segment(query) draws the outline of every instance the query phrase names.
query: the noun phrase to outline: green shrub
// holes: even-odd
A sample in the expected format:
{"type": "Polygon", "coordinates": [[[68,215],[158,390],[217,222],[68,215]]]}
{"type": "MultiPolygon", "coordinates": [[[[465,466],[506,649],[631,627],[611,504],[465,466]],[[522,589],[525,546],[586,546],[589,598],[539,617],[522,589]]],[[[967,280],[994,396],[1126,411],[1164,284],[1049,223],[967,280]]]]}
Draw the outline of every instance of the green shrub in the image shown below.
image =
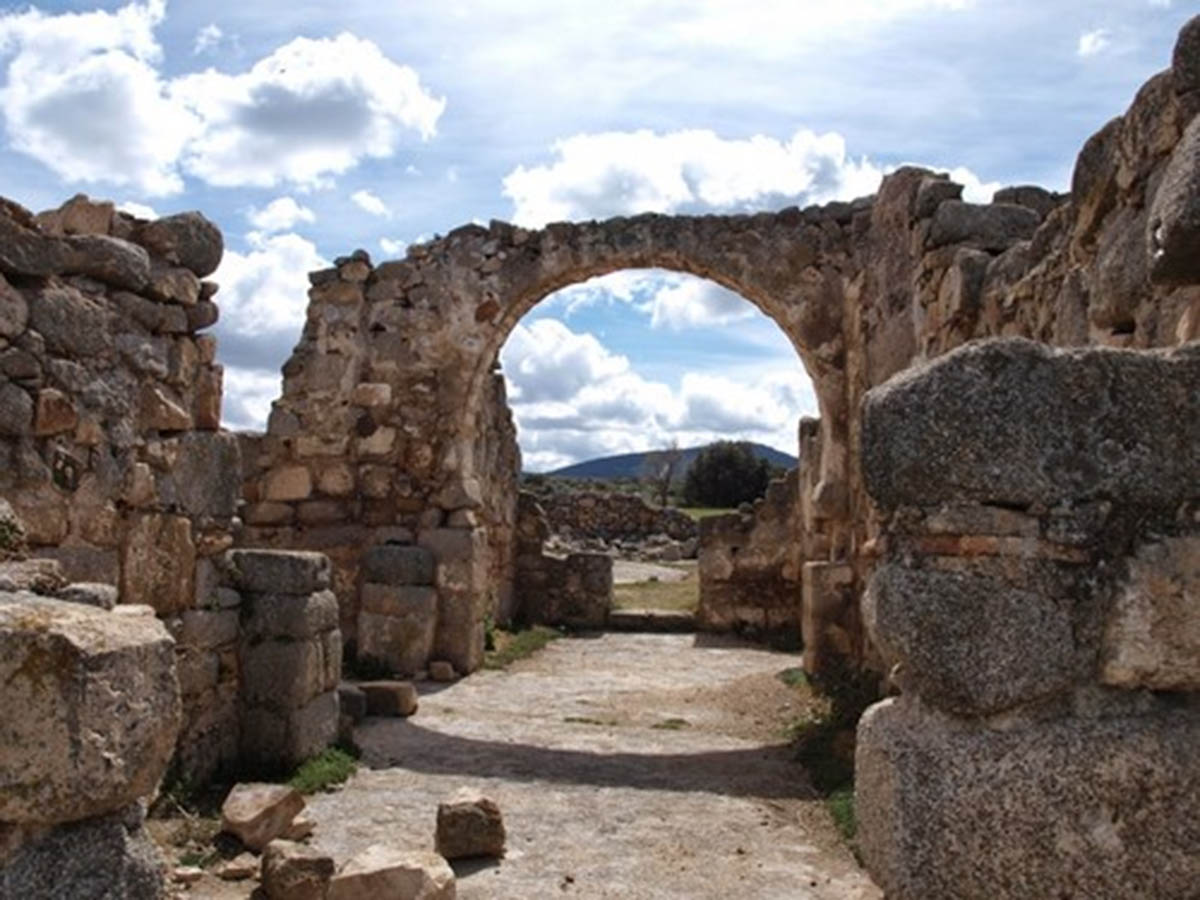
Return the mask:
{"type": "Polygon", "coordinates": [[[357,760],[344,749],[332,747],[303,762],[287,782],[289,786],[304,794],[310,794],[329,789],[346,781],[357,769],[357,760]]]}
{"type": "Polygon", "coordinates": [[[683,497],[686,506],[699,507],[736,507],[742,503],[752,501],[764,494],[771,476],[771,468],[766,460],[756,456],[749,442],[718,441],[701,450],[688,468],[684,478],[683,497]]]}

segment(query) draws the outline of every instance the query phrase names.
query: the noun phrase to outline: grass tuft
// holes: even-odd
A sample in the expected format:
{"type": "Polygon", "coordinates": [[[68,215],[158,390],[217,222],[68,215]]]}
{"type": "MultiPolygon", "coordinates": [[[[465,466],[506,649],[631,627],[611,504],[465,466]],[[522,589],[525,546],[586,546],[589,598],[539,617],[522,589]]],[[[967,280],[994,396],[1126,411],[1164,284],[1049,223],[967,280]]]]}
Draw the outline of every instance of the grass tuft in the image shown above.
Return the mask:
{"type": "Polygon", "coordinates": [[[857,826],[855,810],[855,799],[853,785],[835,790],[825,800],[837,828],[845,841],[853,842],[857,833],[857,826]]]}
{"type": "Polygon", "coordinates": [[[803,668],[799,667],[792,667],[780,671],[777,676],[781,682],[790,687],[807,687],[810,683],[809,678],[803,668]]]}
{"type": "Polygon", "coordinates": [[[302,763],[286,784],[304,794],[311,794],[330,789],[346,781],[357,770],[357,760],[343,749],[332,747],[302,763]]]}
{"type": "Polygon", "coordinates": [[[530,656],[553,641],[563,637],[563,632],[557,629],[545,626],[534,626],[520,631],[510,632],[497,628],[493,632],[493,649],[485,652],[483,667],[487,669],[503,669],[512,663],[530,656]]]}
{"type": "Polygon", "coordinates": [[[681,730],[692,726],[687,720],[680,718],[668,718],[652,725],[651,728],[662,730],[681,730]]]}

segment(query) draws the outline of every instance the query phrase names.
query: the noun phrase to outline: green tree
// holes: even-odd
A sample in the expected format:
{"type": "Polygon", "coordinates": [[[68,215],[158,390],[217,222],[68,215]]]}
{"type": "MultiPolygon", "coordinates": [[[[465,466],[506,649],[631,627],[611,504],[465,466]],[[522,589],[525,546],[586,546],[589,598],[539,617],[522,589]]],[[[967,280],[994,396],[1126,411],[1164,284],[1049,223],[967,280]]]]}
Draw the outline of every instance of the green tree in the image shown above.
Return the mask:
{"type": "Polygon", "coordinates": [[[744,502],[749,502],[763,495],[771,475],[771,469],[767,461],[757,456],[748,442],[719,441],[702,449],[693,461],[685,476],[683,495],[688,506],[735,507],[744,502]]]}
{"type": "Polygon", "coordinates": [[[647,454],[642,465],[641,479],[647,485],[658,504],[663,507],[668,505],[672,485],[677,479],[680,466],[683,459],[683,452],[679,447],[677,441],[673,439],[667,447],[647,454]]]}

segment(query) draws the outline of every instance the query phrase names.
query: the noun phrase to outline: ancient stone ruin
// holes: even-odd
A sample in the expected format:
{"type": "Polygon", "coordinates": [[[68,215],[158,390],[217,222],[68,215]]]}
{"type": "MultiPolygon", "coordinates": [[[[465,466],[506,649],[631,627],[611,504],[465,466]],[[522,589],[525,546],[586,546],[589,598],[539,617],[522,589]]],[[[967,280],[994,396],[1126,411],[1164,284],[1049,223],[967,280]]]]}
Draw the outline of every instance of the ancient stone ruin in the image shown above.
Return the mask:
{"type": "Polygon", "coordinates": [[[125,849],[100,878],[124,896],[157,896],[138,806],[169,768],[199,779],[227,762],[295,760],[332,739],[340,716],[336,679],[342,653],[382,656],[407,671],[436,662],[467,674],[480,666],[486,621],[508,621],[537,589],[526,615],[589,624],[605,579],[602,562],[546,560],[538,518],[517,497],[518,450],[495,360],[514,324],[552,291],[598,274],[654,266],[710,278],[752,301],[787,334],[815,385],[821,420],[800,425],[801,468],[749,518],[711,527],[707,607],[714,618],[745,607],[746,583],[770,585],[771,604],[751,611],[771,627],[799,622],[808,670],[865,665],[901,692],[863,717],[858,760],[864,859],[894,897],[1183,896],[1200,880],[1200,765],[1195,754],[1200,635],[1196,625],[1200,297],[1200,18],[1182,30],[1172,63],[1081,148],[1068,197],[1022,185],[972,205],[946,176],[910,167],[890,173],[872,198],[740,216],[642,216],[523,229],[499,222],[466,226],[376,266],[360,251],[311,276],[308,315],[264,435],[233,435],[219,429],[221,373],[212,336],[221,234],[197,212],[144,222],[81,196],[43,215],[0,202],[0,495],[14,511],[1,524],[0,708],[31,712],[5,717],[0,815],[1,892],[20,895],[88,835],[104,834],[125,849]],[[754,550],[736,563],[719,556],[732,546],[754,550]],[[1027,339],[962,347],[983,338],[1027,339]]]}

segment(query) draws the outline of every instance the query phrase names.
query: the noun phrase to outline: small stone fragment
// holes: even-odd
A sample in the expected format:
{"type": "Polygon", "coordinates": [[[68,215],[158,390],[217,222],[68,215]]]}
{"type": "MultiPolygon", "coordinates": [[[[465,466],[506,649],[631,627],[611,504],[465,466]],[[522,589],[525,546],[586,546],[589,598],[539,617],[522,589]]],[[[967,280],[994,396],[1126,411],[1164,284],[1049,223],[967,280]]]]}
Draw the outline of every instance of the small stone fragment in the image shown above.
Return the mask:
{"type": "Polygon", "coordinates": [[[416,712],[418,707],[418,695],[413,683],[404,681],[375,681],[359,683],[358,687],[366,694],[367,714],[372,716],[407,717],[416,712]]]}
{"type": "Polygon", "coordinates": [[[438,854],[425,851],[405,851],[381,845],[372,845],[346,863],[340,872],[331,880],[328,900],[381,900],[388,897],[397,900],[456,900],[456,883],[454,873],[445,859],[438,854]]]}
{"type": "Polygon", "coordinates": [[[335,871],[335,864],[330,856],[290,840],[275,840],[268,845],[263,853],[261,881],[268,900],[324,900],[328,894],[330,881],[335,871]]]}
{"type": "Polygon", "coordinates": [[[428,669],[430,679],[436,682],[454,682],[458,677],[453,665],[450,662],[442,660],[430,661],[428,669]]]}
{"type": "Polygon", "coordinates": [[[244,783],[233,786],[222,807],[222,828],[240,839],[245,846],[252,850],[260,851],[269,843],[284,833],[306,804],[298,791],[284,785],[259,783],[244,783]]]}
{"type": "Polygon", "coordinates": [[[288,841],[300,841],[310,836],[314,831],[316,824],[314,820],[301,813],[292,822],[281,837],[288,841]]]}
{"type": "Polygon", "coordinates": [[[232,881],[239,881],[255,877],[259,869],[259,861],[254,855],[245,852],[219,865],[216,870],[216,875],[223,880],[232,881]]]}
{"type": "Polygon", "coordinates": [[[189,885],[197,882],[203,878],[203,870],[196,866],[179,866],[174,869],[172,873],[172,879],[175,883],[189,885]]]}
{"type": "Polygon", "coordinates": [[[500,857],[504,855],[506,835],[501,812],[496,802],[474,789],[463,788],[449,800],[439,804],[437,813],[436,850],[448,860],[473,857],[500,857]]]}

